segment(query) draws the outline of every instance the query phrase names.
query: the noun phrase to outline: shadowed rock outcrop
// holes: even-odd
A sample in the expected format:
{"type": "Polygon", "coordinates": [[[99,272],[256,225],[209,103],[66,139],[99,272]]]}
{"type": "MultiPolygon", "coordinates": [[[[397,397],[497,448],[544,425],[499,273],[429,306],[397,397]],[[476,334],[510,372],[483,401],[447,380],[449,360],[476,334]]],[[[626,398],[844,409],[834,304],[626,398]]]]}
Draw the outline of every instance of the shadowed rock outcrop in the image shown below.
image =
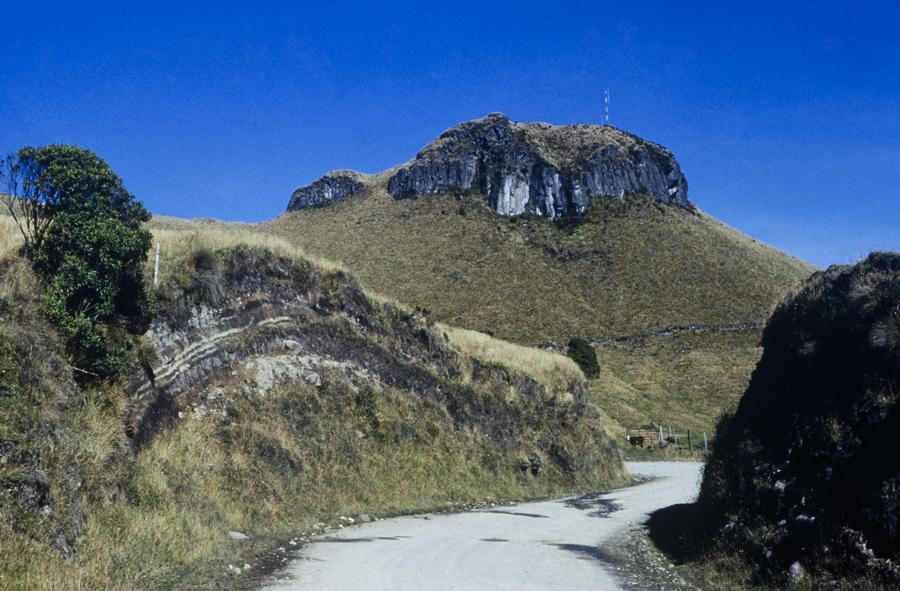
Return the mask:
{"type": "Polygon", "coordinates": [[[365,175],[351,170],[341,170],[328,173],[313,183],[297,189],[293,192],[288,207],[289,211],[332,204],[343,200],[360,190],[364,185],[365,175]]]}
{"type": "Polygon", "coordinates": [[[900,580],[900,465],[897,453],[900,439],[900,254],[874,253],[858,265],[833,267],[811,277],[797,295],[779,307],[768,322],[763,338],[764,354],[733,418],[720,424],[713,456],[706,467],[700,499],[701,508],[721,526],[729,522],[724,535],[743,547],[745,556],[780,582],[795,561],[810,571],[874,580],[883,577],[887,588],[897,588],[900,580]]]}

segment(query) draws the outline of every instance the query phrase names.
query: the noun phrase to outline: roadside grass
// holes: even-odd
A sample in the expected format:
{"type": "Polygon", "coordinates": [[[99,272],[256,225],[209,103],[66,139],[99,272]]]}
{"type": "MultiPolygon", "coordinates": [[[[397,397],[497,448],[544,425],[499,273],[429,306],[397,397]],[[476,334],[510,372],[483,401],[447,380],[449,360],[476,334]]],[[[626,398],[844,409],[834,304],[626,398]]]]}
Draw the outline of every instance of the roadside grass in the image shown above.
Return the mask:
{"type": "Polygon", "coordinates": [[[695,445],[692,452],[689,450],[686,441],[683,445],[680,438],[678,446],[670,444],[662,449],[655,445],[649,449],[630,448],[627,444],[620,442],[622,446],[620,449],[624,461],[704,461],[707,455],[703,451],[702,440],[699,448],[695,445]]]}
{"type": "MultiPolygon", "coordinates": [[[[517,454],[495,455],[492,444],[477,434],[456,429],[426,401],[399,391],[383,390],[375,400],[380,430],[362,439],[355,430],[371,427],[353,392],[328,375],[324,389],[307,386],[280,389],[261,400],[245,401],[236,412],[240,419],[228,425],[189,418],[158,437],[134,462],[107,475],[114,497],[117,484],[125,498],[92,505],[76,561],[68,563],[51,550],[4,526],[0,527],[0,545],[5,555],[0,574],[8,590],[62,590],[162,588],[210,588],[215,584],[229,584],[227,564],[244,565],[250,545],[232,541],[224,533],[235,529],[267,544],[312,531],[317,521],[335,525],[337,515],[386,515],[444,507],[448,503],[534,498],[573,492],[572,485],[565,475],[551,470],[540,479],[521,474],[513,464],[517,454]]],[[[86,407],[82,421],[93,426],[83,439],[93,445],[92,463],[104,465],[124,438],[113,416],[86,407]]],[[[622,475],[611,466],[599,467],[594,479],[583,482],[585,489],[622,483],[622,475]]]]}

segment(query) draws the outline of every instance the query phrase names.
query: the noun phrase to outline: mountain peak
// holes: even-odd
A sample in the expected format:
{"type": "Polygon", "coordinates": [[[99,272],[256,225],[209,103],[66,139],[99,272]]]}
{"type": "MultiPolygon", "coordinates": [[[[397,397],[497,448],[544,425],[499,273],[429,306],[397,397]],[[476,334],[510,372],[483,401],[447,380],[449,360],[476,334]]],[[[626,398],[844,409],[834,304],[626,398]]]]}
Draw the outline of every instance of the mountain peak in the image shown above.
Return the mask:
{"type": "MultiPolygon", "coordinates": [[[[647,193],[660,202],[682,207],[691,207],[687,195],[687,182],[671,152],[665,148],[609,125],[559,125],[513,122],[503,113],[492,113],[484,117],[463,123],[446,131],[418,152],[414,159],[398,168],[387,181],[387,192],[396,199],[415,198],[437,193],[459,191],[477,191],[483,194],[490,207],[500,215],[533,214],[553,218],[583,215],[592,198],[620,198],[630,194],[647,193]]],[[[354,176],[338,179],[331,173],[315,183],[295,191],[288,209],[293,210],[340,200],[361,189],[362,181],[354,176]]]]}
{"type": "Polygon", "coordinates": [[[394,198],[416,197],[448,190],[480,189],[494,210],[503,215],[531,213],[553,218],[584,214],[591,197],[620,197],[635,193],[648,193],[660,202],[686,207],[690,205],[687,196],[687,183],[673,155],[665,148],[608,125],[557,125],[513,122],[501,113],[493,113],[483,118],[464,123],[447,131],[419,152],[414,160],[399,169],[389,180],[388,190],[394,198]]]}

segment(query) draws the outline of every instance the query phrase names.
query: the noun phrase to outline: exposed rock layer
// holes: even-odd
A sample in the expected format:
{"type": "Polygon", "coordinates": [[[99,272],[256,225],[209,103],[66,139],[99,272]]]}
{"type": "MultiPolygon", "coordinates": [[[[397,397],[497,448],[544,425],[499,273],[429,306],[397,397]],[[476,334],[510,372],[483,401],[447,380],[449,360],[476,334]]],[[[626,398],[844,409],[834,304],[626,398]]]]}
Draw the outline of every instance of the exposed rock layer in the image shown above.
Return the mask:
{"type": "Polygon", "coordinates": [[[313,183],[297,189],[293,192],[288,207],[289,211],[332,204],[343,200],[363,188],[364,184],[364,175],[354,171],[346,170],[340,170],[328,173],[313,183]]]}
{"type": "Polygon", "coordinates": [[[527,377],[458,356],[441,332],[418,315],[373,303],[355,282],[342,273],[324,274],[311,265],[280,258],[254,249],[240,248],[222,253],[221,267],[185,288],[175,286],[164,302],[162,314],[144,337],[151,350],[144,357],[141,370],[131,375],[131,401],[128,421],[135,448],[139,450],[164,429],[182,419],[231,421],[236,400],[264,398],[272,388],[298,382],[323,387],[326,381],[338,381],[350,388],[391,389],[408,393],[441,410],[460,430],[482,433],[497,446],[497,454],[511,454],[517,449],[530,447],[550,461],[561,478],[578,480],[601,469],[617,470],[620,459],[599,426],[587,422],[586,392],[582,384],[573,383],[554,393],[527,377]],[[576,427],[591,434],[580,440],[568,431],[576,427]],[[514,402],[503,399],[510,390],[518,393],[514,402]]]}
{"type": "Polygon", "coordinates": [[[584,214],[591,197],[622,197],[628,194],[648,193],[661,202],[688,207],[687,184],[673,155],[663,147],[640,139],[609,126],[598,127],[589,125],[557,126],[535,123],[513,123],[500,113],[450,129],[419,153],[413,161],[396,172],[388,181],[388,192],[396,198],[413,197],[449,190],[478,190],[484,194],[490,206],[501,215],[530,213],[552,218],[584,214]]]}
{"type": "MultiPolygon", "coordinates": [[[[689,208],[687,182],[671,152],[659,145],[645,141],[611,126],[581,125],[557,126],[540,123],[514,123],[501,114],[493,114],[481,119],[468,122],[449,130],[418,153],[415,159],[398,169],[387,181],[387,191],[395,198],[409,198],[450,191],[462,192],[477,191],[484,195],[490,207],[501,215],[537,214],[553,219],[584,214],[591,199],[601,197],[623,197],[630,194],[646,193],[663,203],[689,208]]],[[[349,170],[329,174],[312,184],[295,190],[287,210],[296,210],[343,200],[363,187],[362,176],[349,170]]]]}

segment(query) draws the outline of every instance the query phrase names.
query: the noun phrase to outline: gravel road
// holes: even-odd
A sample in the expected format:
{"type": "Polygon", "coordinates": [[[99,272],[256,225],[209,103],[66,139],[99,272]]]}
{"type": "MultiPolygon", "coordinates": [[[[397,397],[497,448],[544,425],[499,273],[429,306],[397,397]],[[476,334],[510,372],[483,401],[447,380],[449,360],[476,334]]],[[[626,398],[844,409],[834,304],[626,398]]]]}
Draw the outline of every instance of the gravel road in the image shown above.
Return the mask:
{"type": "Polygon", "coordinates": [[[644,521],[651,512],[673,504],[693,501],[699,486],[701,464],[693,462],[640,462],[627,464],[632,473],[653,480],[611,493],[483,509],[466,513],[403,517],[350,527],[312,542],[287,568],[280,581],[273,581],[267,590],[411,591],[476,590],[608,590],[623,589],[607,553],[633,524],[644,521]]]}

